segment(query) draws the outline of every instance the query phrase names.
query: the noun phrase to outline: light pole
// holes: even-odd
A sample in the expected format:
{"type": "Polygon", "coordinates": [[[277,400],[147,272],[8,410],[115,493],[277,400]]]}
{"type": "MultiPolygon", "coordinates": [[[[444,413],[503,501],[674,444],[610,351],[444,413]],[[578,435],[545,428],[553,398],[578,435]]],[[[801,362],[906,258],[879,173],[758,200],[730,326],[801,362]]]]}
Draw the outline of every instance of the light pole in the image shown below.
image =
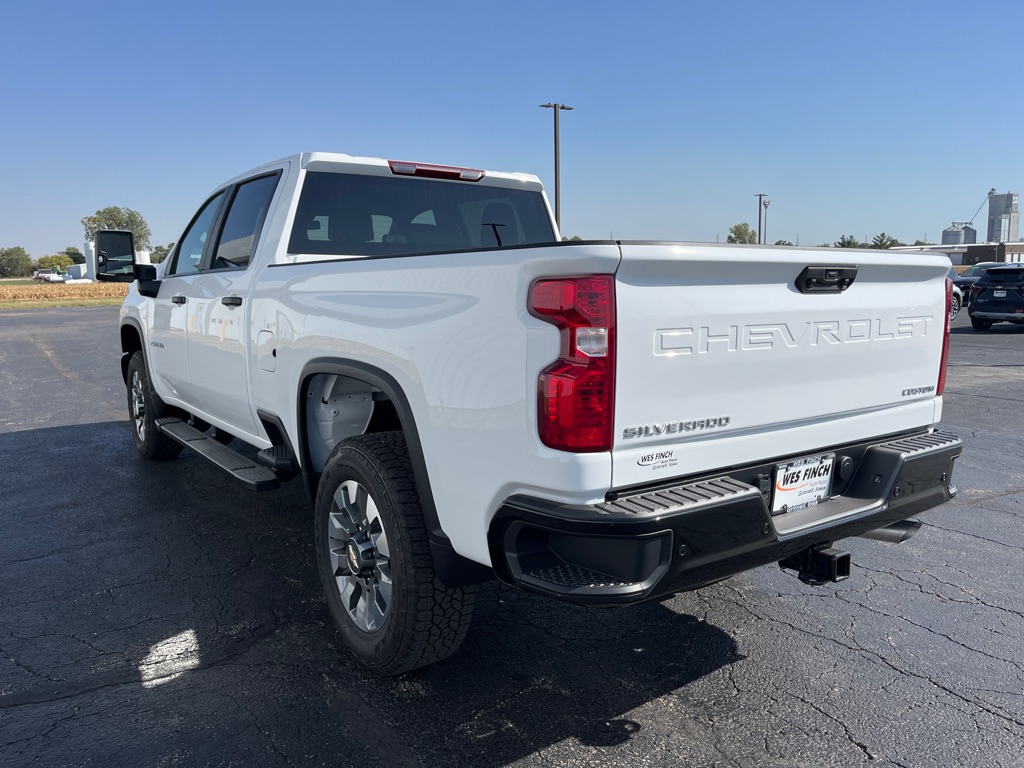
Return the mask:
{"type": "Polygon", "coordinates": [[[758,244],[762,244],[762,215],[763,201],[766,196],[766,193],[758,193],[753,196],[758,197],[758,219],[757,240],[758,244]]]}
{"type": "Polygon", "coordinates": [[[763,243],[767,243],[767,215],[768,207],[770,204],[770,199],[764,199],[762,204],[764,209],[763,239],[763,243]]]}
{"type": "Polygon", "coordinates": [[[555,213],[556,225],[560,228],[560,147],[559,124],[559,114],[561,110],[571,111],[573,107],[557,103],[546,103],[538,106],[545,108],[551,108],[554,112],[554,159],[555,181],[555,213]]]}

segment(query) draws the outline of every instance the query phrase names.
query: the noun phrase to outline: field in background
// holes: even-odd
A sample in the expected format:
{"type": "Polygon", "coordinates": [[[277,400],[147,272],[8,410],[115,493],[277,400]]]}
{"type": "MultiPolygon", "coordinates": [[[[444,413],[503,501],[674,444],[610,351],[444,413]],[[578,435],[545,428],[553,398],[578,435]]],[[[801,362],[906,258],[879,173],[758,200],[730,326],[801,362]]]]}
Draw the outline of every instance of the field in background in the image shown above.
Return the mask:
{"type": "Polygon", "coordinates": [[[120,304],[127,293],[128,283],[101,283],[65,285],[60,283],[37,283],[21,281],[0,281],[0,309],[19,309],[79,306],[108,306],[120,304]]]}

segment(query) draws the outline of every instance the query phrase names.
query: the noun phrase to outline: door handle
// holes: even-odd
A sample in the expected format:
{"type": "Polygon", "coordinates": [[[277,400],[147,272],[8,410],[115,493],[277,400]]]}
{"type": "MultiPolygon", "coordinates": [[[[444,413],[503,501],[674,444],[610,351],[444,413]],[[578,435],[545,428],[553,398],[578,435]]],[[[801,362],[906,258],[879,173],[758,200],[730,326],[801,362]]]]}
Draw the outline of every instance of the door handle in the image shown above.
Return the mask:
{"type": "Polygon", "coordinates": [[[221,299],[222,304],[229,306],[242,306],[242,298],[237,296],[228,296],[221,299]]]}
{"type": "Polygon", "coordinates": [[[173,303],[181,305],[186,303],[187,297],[183,295],[176,295],[171,297],[172,304],[173,303]]]}

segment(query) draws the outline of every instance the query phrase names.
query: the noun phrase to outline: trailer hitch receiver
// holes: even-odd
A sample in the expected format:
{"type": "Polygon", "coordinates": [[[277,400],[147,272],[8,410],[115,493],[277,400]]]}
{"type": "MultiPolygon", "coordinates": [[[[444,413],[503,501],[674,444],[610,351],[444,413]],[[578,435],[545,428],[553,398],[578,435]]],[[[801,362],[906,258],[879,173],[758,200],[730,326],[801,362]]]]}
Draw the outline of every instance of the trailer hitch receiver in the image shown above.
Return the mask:
{"type": "Polygon", "coordinates": [[[849,553],[832,548],[830,543],[817,545],[795,554],[779,562],[780,568],[795,570],[799,579],[804,583],[815,586],[842,581],[850,576],[851,560],[849,553]]]}

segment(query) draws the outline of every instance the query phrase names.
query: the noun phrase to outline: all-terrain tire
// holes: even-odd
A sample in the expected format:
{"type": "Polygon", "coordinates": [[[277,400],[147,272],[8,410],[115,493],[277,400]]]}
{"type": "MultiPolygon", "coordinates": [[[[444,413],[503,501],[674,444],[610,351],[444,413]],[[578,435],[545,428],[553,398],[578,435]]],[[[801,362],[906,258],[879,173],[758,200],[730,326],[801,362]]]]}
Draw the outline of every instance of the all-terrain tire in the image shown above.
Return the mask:
{"type": "Polygon", "coordinates": [[[320,479],[315,506],[315,539],[318,567],[329,609],[342,638],[355,656],[378,675],[397,675],[444,659],[457,650],[469,629],[475,597],[474,588],[447,588],[434,572],[426,525],[403,433],[387,432],[351,437],[338,444],[330,454],[320,479]]]}
{"type": "Polygon", "coordinates": [[[140,456],[148,460],[166,460],[176,458],[180,453],[183,446],[161,432],[155,424],[155,420],[167,414],[168,408],[154,391],[151,386],[144,356],[140,350],[131,356],[127,371],[127,393],[129,417],[134,441],[140,456]]]}

